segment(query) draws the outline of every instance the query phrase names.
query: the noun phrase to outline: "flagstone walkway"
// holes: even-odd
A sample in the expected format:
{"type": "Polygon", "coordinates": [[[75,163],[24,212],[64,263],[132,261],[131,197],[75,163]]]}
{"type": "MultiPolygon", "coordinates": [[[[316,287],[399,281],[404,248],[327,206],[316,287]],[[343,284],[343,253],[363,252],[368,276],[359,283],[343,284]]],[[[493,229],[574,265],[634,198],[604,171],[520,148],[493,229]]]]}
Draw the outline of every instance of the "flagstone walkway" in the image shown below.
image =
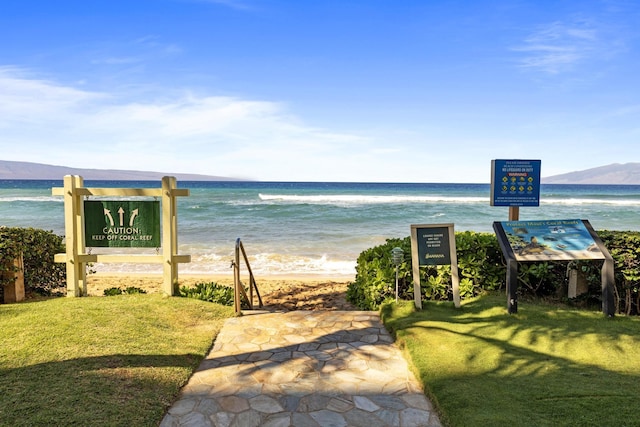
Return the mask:
{"type": "Polygon", "coordinates": [[[381,323],[378,313],[366,311],[323,311],[249,312],[240,317],[228,319],[219,334],[211,351],[194,374],[162,421],[161,427],[196,427],[209,426],[240,427],[263,426],[268,427],[391,426],[404,427],[415,426],[436,427],[441,425],[437,416],[392,339],[381,323]]]}

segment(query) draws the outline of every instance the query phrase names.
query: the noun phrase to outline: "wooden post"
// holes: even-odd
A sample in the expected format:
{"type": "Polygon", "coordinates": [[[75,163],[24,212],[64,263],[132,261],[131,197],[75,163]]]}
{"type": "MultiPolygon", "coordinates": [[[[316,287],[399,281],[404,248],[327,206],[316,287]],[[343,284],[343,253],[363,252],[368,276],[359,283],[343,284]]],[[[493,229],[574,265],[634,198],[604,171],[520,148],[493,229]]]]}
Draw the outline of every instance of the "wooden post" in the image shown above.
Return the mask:
{"type": "Polygon", "coordinates": [[[11,282],[3,286],[4,303],[13,303],[23,301],[25,298],[24,275],[24,266],[22,253],[20,253],[14,260],[7,263],[7,270],[2,275],[3,279],[7,279],[11,282]]]}
{"type": "Polygon", "coordinates": [[[509,209],[509,221],[518,221],[519,219],[519,207],[517,206],[510,206],[509,209]]]}
{"type": "Polygon", "coordinates": [[[514,259],[507,260],[506,290],[507,296],[507,308],[509,314],[513,314],[517,313],[518,309],[517,298],[517,292],[518,284],[517,280],[518,272],[518,262],[514,259]]]}
{"type": "Polygon", "coordinates": [[[68,175],[64,177],[64,197],[65,227],[66,233],[65,240],[66,248],[67,296],[77,297],[78,296],[87,296],[86,279],[86,270],[84,262],[80,261],[79,255],[85,253],[84,230],[84,209],[81,197],[76,190],[84,185],[82,177],[75,175],[68,175]]]}
{"type": "Polygon", "coordinates": [[[614,274],[614,260],[608,252],[604,254],[606,257],[601,272],[601,278],[602,282],[601,286],[602,290],[602,309],[604,314],[609,317],[613,317],[616,312],[616,308],[614,296],[615,279],[614,274]]]}
{"type": "Polygon", "coordinates": [[[163,290],[165,294],[172,296],[178,294],[178,274],[177,263],[174,258],[177,254],[177,216],[176,199],[173,193],[177,186],[175,177],[166,176],[162,178],[162,224],[163,234],[162,238],[163,266],[163,290]]]}

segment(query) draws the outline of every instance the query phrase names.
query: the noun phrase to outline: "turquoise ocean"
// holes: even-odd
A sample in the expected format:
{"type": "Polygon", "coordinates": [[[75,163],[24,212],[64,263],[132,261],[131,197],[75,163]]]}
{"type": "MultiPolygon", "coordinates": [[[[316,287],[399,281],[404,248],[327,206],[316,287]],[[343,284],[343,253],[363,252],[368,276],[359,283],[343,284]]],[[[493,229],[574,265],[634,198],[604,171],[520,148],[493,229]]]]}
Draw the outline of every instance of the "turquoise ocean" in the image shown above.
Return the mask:
{"type": "MultiPolygon", "coordinates": [[[[493,233],[492,222],[508,220],[508,207],[490,207],[490,184],[352,183],[242,182],[234,181],[212,182],[178,182],[178,187],[190,189],[190,196],[178,198],[179,253],[192,255],[192,263],[179,265],[180,274],[230,274],[236,239],[240,238],[248,254],[251,266],[256,275],[318,275],[334,277],[354,277],[357,256],[365,249],[384,243],[386,239],[409,236],[411,224],[438,224],[453,223],[456,231],[468,230],[493,233]]],[[[596,230],[640,230],[640,185],[566,185],[542,184],[540,207],[520,207],[520,220],[571,219],[588,219],[596,230]]],[[[62,181],[26,180],[0,180],[0,226],[41,228],[65,235],[62,197],[52,196],[51,187],[62,187],[62,181]]],[[[159,265],[119,264],[95,265],[98,272],[160,273],[159,265]]],[[[86,181],[85,187],[159,188],[160,181],[86,181]]],[[[92,248],[93,253],[114,253],[115,248],[92,248]]],[[[136,249],[144,253],[156,249],[136,249]]]]}

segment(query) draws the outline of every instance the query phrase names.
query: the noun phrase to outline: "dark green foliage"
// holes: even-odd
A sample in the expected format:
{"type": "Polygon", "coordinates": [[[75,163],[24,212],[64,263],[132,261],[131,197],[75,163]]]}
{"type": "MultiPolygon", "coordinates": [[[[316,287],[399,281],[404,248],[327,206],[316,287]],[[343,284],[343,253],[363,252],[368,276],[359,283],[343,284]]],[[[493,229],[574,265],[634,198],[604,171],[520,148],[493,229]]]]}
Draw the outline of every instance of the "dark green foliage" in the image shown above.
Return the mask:
{"type": "Polygon", "coordinates": [[[146,291],[138,287],[135,287],[131,286],[129,287],[128,287],[123,290],[121,288],[117,287],[113,287],[105,289],[103,292],[105,296],[112,296],[126,294],[146,294],[146,291]]]}
{"type": "MultiPolygon", "coordinates": [[[[357,261],[355,281],[348,286],[347,299],[361,309],[376,309],[386,299],[395,297],[395,267],[391,258],[391,251],[395,246],[404,250],[404,260],[398,270],[399,299],[413,299],[413,290],[411,244],[410,237],[402,239],[388,239],[385,244],[368,249],[361,253],[357,261]]],[[[485,290],[499,289],[504,283],[505,271],[502,255],[495,236],[489,233],[460,232],[456,234],[456,241],[461,298],[474,296],[485,290]]],[[[448,264],[440,266],[424,266],[420,268],[421,292],[425,300],[448,300],[452,298],[451,285],[451,268],[448,264]]]]}
{"type": "Polygon", "coordinates": [[[395,298],[395,266],[392,261],[391,250],[396,247],[400,247],[404,252],[404,259],[398,269],[399,297],[405,299],[413,299],[413,292],[411,266],[411,245],[409,237],[402,239],[387,239],[386,243],[363,251],[359,256],[357,261],[355,282],[349,284],[347,291],[347,298],[350,302],[363,309],[376,309],[386,298],[395,298]]]}
{"type": "Polygon", "coordinates": [[[180,296],[184,297],[193,298],[205,301],[212,302],[227,306],[232,306],[234,303],[234,289],[228,286],[220,285],[215,282],[210,282],[208,283],[199,283],[192,287],[181,286],[180,291],[180,296]]]}
{"type": "Polygon", "coordinates": [[[103,293],[106,296],[114,296],[123,294],[123,292],[121,288],[117,287],[112,287],[104,290],[103,293]]]}
{"type": "MultiPolygon", "coordinates": [[[[25,292],[30,293],[34,292],[40,294],[49,295],[55,290],[66,285],[66,272],[65,265],[60,263],[54,263],[54,254],[65,252],[63,238],[45,230],[30,228],[18,228],[0,227],[0,272],[11,272],[16,271],[12,261],[23,253],[25,292]]],[[[8,274],[6,279],[0,279],[1,285],[5,284],[12,275],[8,274]]]]}
{"type": "MultiPolygon", "coordinates": [[[[603,230],[597,233],[614,258],[616,286],[614,292],[616,308],[619,313],[632,314],[636,315],[640,314],[640,232],[630,231],[624,232],[603,230]]],[[[602,262],[581,262],[576,265],[586,276],[589,287],[589,296],[591,300],[600,297],[600,271],[602,262]]]]}
{"type": "MultiPolygon", "coordinates": [[[[385,244],[362,251],[357,261],[355,281],[349,284],[346,298],[361,309],[377,309],[384,300],[395,297],[395,266],[392,262],[391,251],[394,247],[401,247],[405,254],[403,263],[399,266],[399,298],[413,300],[413,293],[410,237],[402,239],[388,239],[385,244]]],[[[504,288],[506,277],[505,263],[495,235],[491,233],[479,233],[467,231],[456,233],[456,242],[461,298],[466,298],[480,294],[485,291],[504,288]]],[[[589,292],[569,302],[576,304],[595,306],[601,306],[601,276],[602,260],[591,261],[519,263],[518,274],[518,292],[520,296],[542,297],[566,302],[568,269],[578,269],[586,278],[589,288],[589,292]]],[[[640,232],[600,231],[599,235],[613,256],[615,263],[616,287],[615,291],[616,305],[619,312],[630,314],[640,314],[640,232]]],[[[452,298],[451,285],[451,269],[449,265],[420,267],[421,292],[424,300],[448,300],[452,298]]]]}

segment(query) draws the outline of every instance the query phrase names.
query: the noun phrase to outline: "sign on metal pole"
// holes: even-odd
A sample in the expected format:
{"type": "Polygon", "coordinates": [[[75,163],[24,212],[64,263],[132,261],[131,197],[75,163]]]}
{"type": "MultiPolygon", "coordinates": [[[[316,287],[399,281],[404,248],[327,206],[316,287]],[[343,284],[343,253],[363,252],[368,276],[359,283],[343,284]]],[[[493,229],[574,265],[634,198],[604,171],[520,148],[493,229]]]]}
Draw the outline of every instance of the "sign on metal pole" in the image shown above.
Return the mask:
{"type": "Polygon", "coordinates": [[[161,243],[160,224],[161,226],[160,201],[85,200],[84,204],[85,220],[85,243],[89,247],[160,247],[161,243]]]}
{"type": "Polygon", "coordinates": [[[460,307],[459,278],[458,272],[455,239],[454,224],[426,224],[424,225],[411,225],[412,268],[414,287],[414,301],[417,308],[422,308],[420,284],[420,266],[451,265],[452,288],[455,307],[460,307]]]}

